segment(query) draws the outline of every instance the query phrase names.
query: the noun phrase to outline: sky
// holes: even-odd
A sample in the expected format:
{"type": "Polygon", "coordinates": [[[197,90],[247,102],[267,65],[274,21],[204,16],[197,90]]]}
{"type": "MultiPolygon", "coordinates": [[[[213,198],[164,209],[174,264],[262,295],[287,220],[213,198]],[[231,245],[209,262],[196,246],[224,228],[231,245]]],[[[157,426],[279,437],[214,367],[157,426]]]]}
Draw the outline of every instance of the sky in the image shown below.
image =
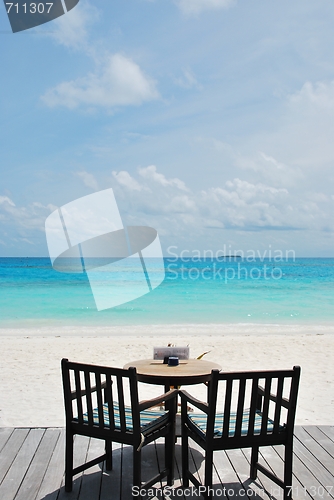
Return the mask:
{"type": "Polygon", "coordinates": [[[297,257],[334,257],[334,3],[327,0],[99,0],[80,0],[79,4],[64,16],[38,27],[12,34],[4,6],[0,4],[0,153],[0,256],[48,256],[44,225],[49,214],[66,203],[100,190],[113,188],[124,225],[148,225],[158,230],[165,256],[172,252],[220,251],[294,251],[297,257]]]}

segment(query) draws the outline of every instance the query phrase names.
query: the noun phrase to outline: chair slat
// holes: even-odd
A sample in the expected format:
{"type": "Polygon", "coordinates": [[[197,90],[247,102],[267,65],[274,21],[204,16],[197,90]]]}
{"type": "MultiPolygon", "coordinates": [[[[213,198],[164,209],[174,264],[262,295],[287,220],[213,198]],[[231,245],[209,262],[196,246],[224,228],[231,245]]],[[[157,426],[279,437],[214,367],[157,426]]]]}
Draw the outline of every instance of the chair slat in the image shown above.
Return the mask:
{"type": "Polygon", "coordinates": [[[104,427],[104,417],[103,408],[102,391],[101,378],[101,374],[99,373],[95,373],[96,385],[96,392],[98,409],[99,421],[99,427],[102,428],[104,427]]]}
{"type": "Polygon", "coordinates": [[[283,389],[284,385],[284,377],[279,377],[278,380],[275,409],[274,420],[274,427],[273,432],[276,433],[279,431],[279,427],[281,414],[282,402],[283,389]]]}
{"type": "Polygon", "coordinates": [[[227,438],[229,434],[230,420],[231,403],[232,393],[233,380],[232,379],[228,379],[226,383],[225,401],[224,406],[224,413],[223,428],[223,432],[222,434],[224,438],[227,438]]]}
{"type": "Polygon", "coordinates": [[[74,370],[75,389],[76,395],[77,415],[78,421],[81,425],[83,422],[83,410],[81,394],[81,385],[80,374],[79,370],[74,370]]]}
{"type": "Polygon", "coordinates": [[[85,385],[86,389],[86,400],[87,408],[88,424],[92,426],[93,426],[94,422],[93,417],[93,410],[91,394],[90,372],[87,368],[84,372],[85,385]]]}
{"type": "Polygon", "coordinates": [[[123,378],[117,376],[117,382],[118,400],[119,408],[120,424],[121,432],[125,432],[126,430],[125,408],[124,401],[123,380],[123,378]]]}
{"type": "Polygon", "coordinates": [[[106,402],[108,406],[108,410],[109,424],[111,430],[115,429],[114,411],[113,400],[113,395],[112,386],[113,382],[111,377],[110,374],[106,374],[106,386],[104,390],[105,392],[105,402],[106,402]]]}
{"type": "MultiPolygon", "coordinates": [[[[136,368],[130,366],[129,371],[129,380],[131,399],[132,413],[132,417],[133,431],[136,435],[141,433],[140,417],[140,412],[138,403],[139,399],[138,389],[138,385],[136,382],[137,375],[136,372],[136,368]]],[[[165,408],[166,410],[175,412],[175,407],[172,411],[171,404],[175,405],[176,401],[171,402],[167,401],[165,404],[165,408]]]]}
{"type": "Polygon", "coordinates": [[[254,428],[255,416],[257,408],[258,390],[259,379],[256,377],[252,379],[252,387],[251,398],[250,411],[248,429],[247,435],[250,436],[254,434],[254,428]]]}
{"type": "Polygon", "coordinates": [[[270,397],[270,391],[272,382],[272,378],[270,377],[266,377],[265,382],[265,392],[263,406],[262,416],[261,431],[261,435],[263,436],[267,434],[268,418],[269,409],[270,397]]]}
{"type": "Polygon", "coordinates": [[[239,391],[237,407],[236,423],[235,432],[235,436],[241,436],[242,420],[243,416],[244,404],[245,393],[246,383],[246,379],[241,379],[239,383],[239,391]]]}

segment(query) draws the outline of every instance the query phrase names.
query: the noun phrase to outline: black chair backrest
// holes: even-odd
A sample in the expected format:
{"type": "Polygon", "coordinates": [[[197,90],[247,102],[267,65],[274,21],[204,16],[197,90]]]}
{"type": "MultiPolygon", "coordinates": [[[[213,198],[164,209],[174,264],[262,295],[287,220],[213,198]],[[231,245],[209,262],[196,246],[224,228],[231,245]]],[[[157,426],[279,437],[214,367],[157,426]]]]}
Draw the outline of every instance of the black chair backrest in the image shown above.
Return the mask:
{"type": "Polygon", "coordinates": [[[289,434],[293,433],[300,373],[300,366],[295,366],[292,370],[276,371],[257,371],[225,373],[213,370],[210,384],[208,401],[209,409],[207,424],[207,436],[213,436],[216,414],[220,410],[224,414],[222,430],[222,438],[238,439],[246,436],[250,437],[255,434],[254,425],[256,416],[261,414],[261,428],[256,430],[257,435],[264,437],[268,435],[279,434],[283,428],[285,433],[289,434]],[[242,430],[243,418],[245,410],[249,410],[247,431],[242,430]],[[268,418],[272,420],[268,427],[268,418]],[[231,424],[234,431],[231,436],[231,424]],[[219,407],[220,400],[223,404],[219,407]]]}
{"type": "Polygon", "coordinates": [[[62,369],[65,409],[67,425],[73,423],[87,427],[103,429],[107,428],[112,432],[116,430],[124,433],[128,432],[126,424],[125,403],[131,407],[133,432],[140,432],[140,415],[138,405],[138,392],[136,368],[126,370],[115,368],[71,362],[66,359],[62,359],[62,369]],[[117,402],[117,421],[115,417],[115,402],[117,402]],[[93,410],[97,410],[94,419],[93,410]],[[107,406],[103,407],[106,402],[107,406]]]}

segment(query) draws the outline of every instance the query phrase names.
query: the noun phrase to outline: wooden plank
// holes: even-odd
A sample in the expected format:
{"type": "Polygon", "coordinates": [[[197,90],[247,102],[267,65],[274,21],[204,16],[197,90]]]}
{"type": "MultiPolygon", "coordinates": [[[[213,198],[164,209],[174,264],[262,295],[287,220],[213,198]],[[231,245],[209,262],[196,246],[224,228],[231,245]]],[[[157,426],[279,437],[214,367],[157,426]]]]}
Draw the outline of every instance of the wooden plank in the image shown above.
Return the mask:
{"type": "MultiPolygon", "coordinates": [[[[74,468],[86,462],[89,443],[89,439],[84,436],[76,435],[74,442],[74,468]]],[[[72,492],[69,493],[65,492],[64,483],[64,476],[63,478],[61,488],[57,500],[77,500],[79,495],[81,486],[82,478],[83,474],[81,473],[74,477],[73,483],[73,487],[72,492]]]]}
{"type": "MultiPolygon", "coordinates": [[[[121,473],[121,500],[129,498],[130,500],[132,497],[133,473],[133,447],[128,445],[123,445],[122,448],[121,473]]],[[[142,472],[144,473],[145,467],[142,467],[142,472]]]]}
{"type": "MultiPolygon", "coordinates": [[[[142,475],[145,467],[146,471],[146,475],[143,475],[143,481],[148,480],[158,474],[165,468],[164,454],[165,456],[164,438],[158,438],[158,439],[146,447],[143,448],[142,453],[142,475]],[[148,449],[150,449],[150,462],[146,461],[147,453],[148,449]],[[149,469],[149,474],[147,470],[148,464],[149,462],[152,468],[149,469]]],[[[155,497],[164,499],[162,492],[162,488],[166,486],[167,483],[166,479],[158,481],[158,482],[150,488],[150,489],[156,492],[155,497]]],[[[142,499],[148,500],[153,497],[147,493],[142,499]]]]}
{"type": "MultiPolygon", "coordinates": [[[[318,481],[307,468],[304,464],[294,452],[293,461],[293,473],[298,479],[301,485],[297,487],[298,491],[292,490],[293,498],[296,498],[298,496],[302,496],[306,500],[310,500],[310,498],[314,498],[314,496],[310,495],[310,490],[312,491],[313,488],[316,488],[318,492],[322,486],[318,481]]],[[[283,452],[282,447],[276,447],[275,449],[280,455],[283,460],[283,452]]],[[[294,489],[296,483],[293,482],[294,489]]],[[[327,497],[328,499],[331,497],[327,497]]]]}
{"type": "Polygon", "coordinates": [[[319,429],[328,437],[334,442],[334,426],[320,426],[319,429]]]}
{"type": "MultiPolygon", "coordinates": [[[[268,447],[261,447],[259,454],[259,463],[266,467],[273,473],[277,475],[281,478],[283,477],[283,462],[276,452],[272,447],[266,446],[268,447]]],[[[266,476],[259,471],[258,477],[261,482],[264,486],[267,492],[277,500],[283,500],[283,490],[266,476]]]]}
{"type": "MultiPolygon", "coordinates": [[[[142,478],[143,482],[147,481],[158,474],[165,468],[165,462],[164,458],[165,452],[165,448],[164,439],[162,438],[143,447],[142,452],[142,478]]],[[[162,481],[160,480],[154,486],[160,490],[162,486],[162,481]]],[[[164,480],[164,484],[166,484],[166,480],[164,480]]]]}
{"type": "Polygon", "coordinates": [[[179,439],[178,441],[175,445],[175,456],[174,477],[174,486],[176,489],[181,487],[182,485],[182,451],[181,442],[179,439]]]}
{"type": "Polygon", "coordinates": [[[28,433],[25,440],[11,465],[9,470],[0,486],[0,498],[3,500],[13,500],[24,478],[28,468],[35,454],[41,440],[45,432],[45,429],[31,429],[28,433]]]}
{"type": "Polygon", "coordinates": [[[10,437],[14,430],[14,428],[0,428],[0,453],[1,451],[10,437]]]}
{"type": "MultiPolygon", "coordinates": [[[[81,487],[78,498],[80,500],[86,500],[99,499],[102,478],[102,474],[103,462],[90,468],[84,471],[82,478],[82,482],[81,487]]],[[[104,454],[104,441],[99,439],[95,439],[91,438],[89,442],[89,446],[86,461],[88,462],[104,454]]]]}
{"type": "MultiPolygon", "coordinates": [[[[313,454],[317,461],[321,463],[324,468],[330,473],[334,470],[334,458],[311,436],[306,431],[303,427],[296,427],[295,435],[300,442],[304,444],[305,447],[313,454]]],[[[334,480],[332,475],[332,485],[334,480]]]]}
{"type": "MultiPolygon", "coordinates": [[[[146,481],[158,474],[165,468],[165,443],[164,438],[160,438],[146,446],[142,450],[142,475],[143,481],[146,481]]],[[[162,482],[161,480],[154,485],[155,488],[161,490],[163,484],[167,484],[166,477],[162,482]]]]}
{"type": "MultiPolygon", "coordinates": [[[[157,491],[156,497],[158,498],[167,499],[171,497],[173,498],[177,496],[177,498],[184,499],[185,497],[179,493],[179,490],[182,489],[181,472],[181,446],[176,441],[175,446],[175,450],[174,473],[174,482],[172,486],[167,488],[167,478],[164,478],[161,485],[159,487],[161,491],[157,491]],[[164,496],[160,488],[166,488],[166,495],[164,496]],[[168,494],[168,488],[173,488],[173,494],[168,494]],[[178,490],[178,493],[175,491],[178,490]]],[[[155,441],[157,456],[158,468],[159,472],[165,467],[164,456],[164,438],[160,438],[155,441]]],[[[158,484],[154,486],[157,488],[158,484]]],[[[152,473],[153,476],[153,470],[152,473]]]]}
{"type": "Polygon", "coordinates": [[[35,500],[42,481],[48,467],[51,457],[60,434],[60,430],[51,428],[46,430],[41,440],[31,463],[15,498],[15,500],[35,500]]]}
{"type": "Polygon", "coordinates": [[[15,429],[8,439],[1,452],[0,457],[0,483],[2,482],[10,467],[26,438],[29,432],[29,429],[15,429]]]}
{"type": "Polygon", "coordinates": [[[306,432],[319,444],[323,447],[326,452],[333,458],[334,458],[334,442],[327,436],[316,426],[309,426],[303,427],[306,432]]]}
{"type": "Polygon", "coordinates": [[[112,471],[106,471],[104,462],[103,468],[102,481],[101,485],[100,500],[110,500],[111,496],[111,491],[113,500],[121,500],[121,484],[122,462],[122,445],[118,443],[113,443],[113,453],[112,457],[113,467],[112,471]]]}
{"type": "MultiPolygon", "coordinates": [[[[167,488],[167,481],[165,477],[162,481],[160,485],[156,484],[153,489],[157,490],[156,491],[156,497],[163,500],[171,497],[171,496],[175,497],[177,494],[177,498],[184,499],[186,498],[178,492],[182,489],[182,484],[181,475],[182,471],[181,460],[181,448],[180,443],[176,442],[175,447],[174,479],[174,482],[172,487],[173,491],[173,494],[168,494],[168,488],[165,497],[160,489],[167,488]],[[178,491],[176,494],[176,489],[178,491]]],[[[152,470],[152,476],[156,473],[160,472],[165,466],[164,457],[165,452],[164,445],[164,438],[160,438],[155,441],[155,445],[157,458],[157,470],[152,470]]]]}
{"type": "Polygon", "coordinates": [[[294,439],[294,453],[300,460],[304,465],[310,472],[310,476],[315,478],[324,488],[328,487],[328,491],[332,490],[333,482],[333,477],[327,469],[325,469],[316,457],[312,454],[308,448],[308,443],[299,441],[298,439],[294,439]]]}
{"type": "MultiPolygon", "coordinates": [[[[133,446],[123,446],[122,465],[122,480],[121,493],[122,499],[132,498],[133,458],[133,446]]],[[[141,458],[142,466],[142,481],[145,482],[151,478],[158,474],[158,470],[156,450],[154,442],[142,448],[141,458]]],[[[161,488],[161,482],[154,484],[154,488],[161,488]]],[[[163,442],[159,443],[159,447],[164,447],[163,442]]]]}
{"type": "MultiPolygon", "coordinates": [[[[269,446],[260,448],[260,452],[262,456],[266,462],[269,469],[281,479],[283,480],[284,476],[284,447],[280,445],[276,447],[269,447],[269,446]]],[[[294,500],[305,500],[305,491],[302,483],[298,480],[300,479],[293,474],[292,483],[292,495],[294,500]]],[[[278,496],[283,497],[283,490],[277,485],[269,479],[269,482],[266,486],[269,492],[273,494],[276,498],[278,496]]],[[[265,476],[260,472],[261,481],[265,476]]]]}
{"type": "MultiPolygon", "coordinates": [[[[263,489],[264,493],[268,495],[271,498],[277,500],[278,498],[283,499],[283,494],[281,490],[278,492],[274,491],[279,494],[275,496],[271,496],[271,491],[276,486],[273,482],[263,474],[259,473],[258,477],[253,481],[249,484],[252,484],[254,488],[263,489]]],[[[242,450],[242,451],[250,466],[251,454],[251,448],[246,448],[242,450]]],[[[275,472],[273,470],[263,458],[259,453],[259,459],[262,464],[267,466],[271,472],[275,472]]]]}
{"type": "MultiPolygon", "coordinates": [[[[205,452],[196,442],[189,438],[189,468],[191,473],[204,485],[205,479],[205,452]]],[[[213,457],[213,462],[214,462],[212,479],[213,487],[214,491],[220,490],[218,494],[216,496],[220,496],[220,498],[228,498],[225,494],[223,485],[221,479],[222,464],[219,455],[223,453],[226,461],[228,461],[225,452],[214,452],[213,457]],[[220,491],[223,493],[220,495],[220,491]]]]}
{"type": "Polygon", "coordinates": [[[189,469],[192,474],[204,485],[204,469],[205,471],[204,451],[196,442],[189,438],[188,442],[189,446],[189,469]]]}
{"type": "MultiPolygon", "coordinates": [[[[204,484],[205,470],[204,450],[194,441],[189,437],[189,470],[197,479],[202,485],[204,484]]],[[[199,498],[198,494],[198,490],[193,485],[190,480],[189,485],[189,489],[184,490],[184,496],[188,499],[199,498]]],[[[218,485],[222,489],[221,483],[217,475],[215,468],[213,468],[213,483],[216,489],[218,485]]],[[[182,475],[182,470],[181,453],[182,449],[180,445],[179,449],[180,457],[180,463],[179,468],[182,475]]],[[[224,495],[219,498],[226,498],[224,495]]]]}
{"type": "MultiPolygon", "coordinates": [[[[221,498],[228,498],[224,491],[224,486],[221,473],[224,469],[224,464],[230,463],[229,462],[224,451],[217,451],[213,453],[212,485],[215,492],[218,488],[222,493],[219,492],[216,496],[221,496],[221,498]]],[[[205,451],[195,442],[191,441],[191,446],[189,460],[190,471],[196,476],[197,476],[200,482],[204,485],[205,479],[205,451]],[[193,462],[195,469],[192,471],[191,458],[193,462]]]]}
{"type": "Polygon", "coordinates": [[[250,479],[250,463],[240,448],[235,450],[228,450],[226,453],[235,472],[240,482],[243,486],[247,494],[247,497],[253,499],[268,499],[268,494],[265,490],[264,486],[259,481],[255,482],[250,479]]]}
{"type": "Polygon", "coordinates": [[[217,488],[223,489],[224,495],[226,497],[236,499],[240,498],[247,499],[248,498],[246,494],[245,489],[240,481],[238,476],[230,461],[229,457],[225,451],[221,450],[219,451],[215,451],[213,456],[214,458],[215,469],[216,469],[220,484],[216,485],[216,489],[217,488]]]}
{"type": "Polygon", "coordinates": [[[41,500],[47,497],[47,500],[56,500],[63,480],[64,474],[64,459],[65,437],[65,429],[59,429],[59,437],[50,460],[48,466],[47,470],[43,478],[40,488],[36,497],[36,500],[41,500]]]}

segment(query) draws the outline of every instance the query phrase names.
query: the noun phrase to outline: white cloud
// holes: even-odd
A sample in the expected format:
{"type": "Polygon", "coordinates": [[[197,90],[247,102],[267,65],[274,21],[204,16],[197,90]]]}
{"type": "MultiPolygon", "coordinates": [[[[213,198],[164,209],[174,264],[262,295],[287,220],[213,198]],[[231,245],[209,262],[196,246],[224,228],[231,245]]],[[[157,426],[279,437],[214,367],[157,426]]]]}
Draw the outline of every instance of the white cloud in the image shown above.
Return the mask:
{"type": "Polygon", "coordinates": [[[286,189],[279,189],[260,183],[254,184],[247,181],[236,178],[225,183],[225,187],[212,188],[202,191],[202,200],[211,218],[220,221],[226,227],[254,228],[255,227],[282,227],[291,225],[291,217],[286,219],[286,209],[290,200],[289,193],[286,189]]]}
{"type": "Polygon", "coordinates": [[[156,82],[145,74],[138,64],[129,58],[119,53],[111,54],[103,49],[100,43],[89,40],[89,26],[99,18],[99,10],[87,0],[82,0],[76,7],[64,15],[55,20],[53,24],[55,28],[52,32],[45,33],[45,35],[52,38],[55,42],[64,46],[69,49],[79,50],[87,55],[94,61],[95,70],[82,77],[60,83],[49,89],[41,96],[41,100],[49,107],[63,106],[70,109],[74,109],[82,106],[88,108],[102,107],[108,109],[119,106],[134,105],[139,105],[146,101],[154,100],[160,98],[156,86],[156,82]]]}
{"type": "Polygon", "coordinates": [[[93,175],[85,171],[80,171],[82,172],[76,172],[76,175],[81,178],[84,184],[88,187],[95,191],[99,190],[97,181],[93,175]]]}
{"type": "Polygon", "coordinates": [[[306,82],[300,90],[290,96],[290,101],[293,103],[300,103],[304,105],[313,105],[330,111],[334,109],[334,80],[330,82],[318,82],[314,84],[311,82],[306,82]]]}
{"type": "Polygon", "coordinates": [[[287,96],[284,112],[276,130],[262,135],[260,148],[276,158],[281,157],[285,158],[284,162],[297,172],[298,167],[302,173],[302,180],[304,189],[314,189],[327,190],[329,186],[323,183],[323,179],[330,177],[332,173],[334,157],[334,144],[333,140],[334,128],[334,82],[319,81],[314,83],[308,81],[294,94],[287,96]]]}
{"type": "Polygon", "coordinates": [[[271,155],[269,155],[263,152],[259,152],[255,157],[253,161],[253,169],[262,175],[264,179],[277,185],[294,186],[298,185],[304,178],[304,174],[301,168],[295,165],[288,165],[278,160],[271,155]]]}
{"type": "Polygon", "coordinates": [[[7,203],[12,206],[15,207],[15,204],[9,197],[5,196],[0,196],[0,204],[3,204],[7,203]]]}
{"type": "Polygon", "coordinates": [[[186,195],[183,195],[179,196],[174,196],[171,200],[169,206],[169,210],[176,213],[192,213],[190,214],[197,212],[197,208],[196,205],[195,200],[190,197],[186,195]]]}
{"type": "Polygon", "coordinates": [[[284,186],[288,187],[296,185],[305,177],[300,167],[287,164],[279,160],[272,155],[262,151],[246,153],[236,150],[229,144],[213,138],[198,138],[197,141],[218,152],[221,160],[227,162],[235,168],[254,173],[255,177],[275,186],[284,186]]]}
{"type": "Polygon", "coordinates": [[[152,165],[144,168],[139,168],[139,173],[142,177],[153,181],[156,183],[161,185],[165,187],[170,186],[174,186],[179,189],[185,191],[189,191],[184,182],[177,178],[168,179],[162,174],[157,172],[156,166],[152,165]]]}
{"type": "Polygon", "coordinates": [[[144,188],[126,171],[121,171],[119,172],[113,171],[112,174],[119,184],[124,187],[131,191],[140,191],[144,188]]]}
{"type": "Polygon", "coordinates": [[[196,15],[205,10],[215,10],[229,7],[236,2],[233,0],[176,0],[176,3],[183,12],[188,15],[196,15]]]}
{"type": "Polygon", "coordinates": [[[77,49],[83,49],[89,52],[90,50],[87,40],[88,38],[88,29],[89,25],[96,21],[99,16],[98,11],[95,6],[91,5],[88,1],[81,0],[77,6],[62,16],[53,21],[53,31],[48,31],[46,36],[49,36],[58,43],[68,48],[77,49]]]}
{"type": "Polygon", "coordinates": [[[42,97],[43,102],[49,107],[62,106],[72,109],[83,106],[110,108],[127,105],[139,105],[144,102],[156,99],[159,97],[155,82],[144,74],[140,67],[132,60],[120,54],[115,54],[107,57],[101,69],[95,73],[91,73],[85,77],[70,81],[60,83],[55,87],[47,91],[42,97]]]}
{"type": "Polygon", "coordinates": [[[4,228],[7,223],[10,230],[15,227],[19,235],[23,237],[27,236],[33,230],[44,231],[44,226],[45,218],[55,209],[54,205],[50,204],[46,206],[39,202],[33,202],[26,206],[19,207],[11,200],[7,197],[0,196],[0,218],[3,220],[4,228]]]}

